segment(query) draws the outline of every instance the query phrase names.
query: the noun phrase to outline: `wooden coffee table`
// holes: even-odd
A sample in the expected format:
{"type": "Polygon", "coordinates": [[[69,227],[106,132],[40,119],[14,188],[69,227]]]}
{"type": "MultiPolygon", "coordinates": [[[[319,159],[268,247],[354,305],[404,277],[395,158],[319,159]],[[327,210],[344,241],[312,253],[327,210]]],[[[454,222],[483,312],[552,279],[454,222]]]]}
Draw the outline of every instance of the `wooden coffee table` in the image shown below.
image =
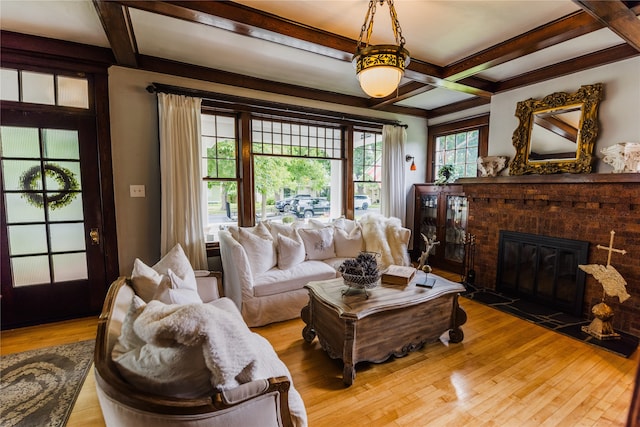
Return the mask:
{"type": "Polygon", "coordinates": [[[392,285],[382,284],[368,291],[368,299],[363,292],[344,292],[347,288],[342,278],[310,282],[306,285],[310,298],[309,304],[302,309],[301,316],[306,325],[302,334],[305,341],[310,342],[317,336],[322,347],[331,358],[341,358],[344,362],[343,381],[348,387],[355,379],[355,364],[362,361],[379,363],[393,356],[399,357],[422,347],[425,343],[435,341],[448,330],[451,343],[459,343],[465,338],[460,326],[466,322],[466,313],[458,304],[458,295],[465,290],[464,286],[432,274],[427,275],[436,279],[433,289],[418,287],[415,283],[424,282],[424,273],[418,271],[413,281],[407,285],[392,285]]]}

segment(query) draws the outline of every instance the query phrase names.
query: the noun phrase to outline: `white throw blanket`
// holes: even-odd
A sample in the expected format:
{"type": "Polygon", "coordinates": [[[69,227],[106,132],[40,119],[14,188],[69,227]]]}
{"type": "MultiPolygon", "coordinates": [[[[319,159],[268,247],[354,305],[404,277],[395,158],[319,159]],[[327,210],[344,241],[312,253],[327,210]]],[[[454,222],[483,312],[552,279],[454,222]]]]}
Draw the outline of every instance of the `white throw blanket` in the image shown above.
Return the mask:
{"type": "Polygon", "coordinates": [[[400,219],[392,217],[387,217],[377,214],[366,214],[359,221],[361,225],[366,246],[367,251],[380,253],[381,257],[379,263],[383,269],[393,264],[398,265],[410,265],[407,246],[410,235],[410,231],[403,228],[400,219]]]}
{"type": "Polygon", "coordinates": [[[222,390],[232,388],[254,379],[256,361],[258,357],[253,348],[252,332],[235,315],[208,304],[167,305],[156,300],[149,302],[134,324],[134,330],[143,341],[162,347],[171,347],[177,344],[188,346],[202,346],[203,355],[207,367],[210,371],[212,385],[222,390]]]}
{"type": "Polygon", "coordinates": [[[304,403],[300,395],[294,387],[291,375],[285,364],[280,360],[272,346],[266,339],[250,330],[231,301],[227,299],[229,307],[204,304],[166,305],[153,299],[146,306],[133,323],[134,332],[144,342],[151,346],[168,349],[184,346],[196,349],[201,346],[206,366],[211,374],[211,384],[215,389],[226,390],[257,379],[286,376],[291,383],[288,398],[290,413],[295,427],[307,427],[307,418],[304,403]]]}

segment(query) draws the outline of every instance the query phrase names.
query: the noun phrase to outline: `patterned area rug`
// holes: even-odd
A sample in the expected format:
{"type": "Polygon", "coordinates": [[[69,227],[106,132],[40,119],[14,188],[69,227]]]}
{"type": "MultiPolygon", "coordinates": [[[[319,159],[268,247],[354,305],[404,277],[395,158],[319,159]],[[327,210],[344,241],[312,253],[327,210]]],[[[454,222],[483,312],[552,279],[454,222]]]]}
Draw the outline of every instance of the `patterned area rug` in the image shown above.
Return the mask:
{"type": "Polygon", "coordinates": [[[60,427],[65,426],[93,359],[94,339],[80,342],[7,355],[0,358],[0,392],[2,404],[0,411],[0,427],[16,426],[60,427]]]}
{"type": "Polygon", "coordinates": [[[516,316],[575,339],[594,345],[627,358],[631,356],[637,348],[639,343],[638,337],[619,331],[615,331],[621,335],[620,339],[600,340],[582,331],[582,326],[589,325],[590,320],[580,318],[552,309],[543,305],[534,303],[521,299],[502,294],[489,289],[476,289],[467,285],[468,290],[462,296],[484,304],[499,310],[516,316]]]}

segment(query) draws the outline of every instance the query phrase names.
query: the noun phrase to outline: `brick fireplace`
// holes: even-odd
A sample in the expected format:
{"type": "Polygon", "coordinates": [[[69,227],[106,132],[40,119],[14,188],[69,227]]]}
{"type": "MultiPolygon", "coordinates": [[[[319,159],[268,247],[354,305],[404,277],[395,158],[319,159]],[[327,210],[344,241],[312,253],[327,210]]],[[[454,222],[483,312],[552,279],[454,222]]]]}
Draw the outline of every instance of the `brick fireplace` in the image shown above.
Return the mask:
{"type": "MultiPolygon", "coordinates": [[[[627,291],[632,297],[621,305],[616,298],[607,297],[606,301],[615,311],[614,328],[640,337],[640,174],[593,174],[571,175],[554,175],[510,176],[491,178],[465,178],[458,181],[469,200],[468,232],[476,236],[475,265],[477,286],[495,289],[496,285],[500,230],[504,230],[562,238],[589,241],[588,264],[607,264],[607,252],[596,248],[598,244],[608,246],[611,229],[616,231],[614,246],[627,250],[627,255],[613,255],[611,263],[627,281],[627,291]]],[[[584,292],[583,316],[590,319],[592,306],[602,299],[602,287],[593,277],[587,275],[584,292]]]]}

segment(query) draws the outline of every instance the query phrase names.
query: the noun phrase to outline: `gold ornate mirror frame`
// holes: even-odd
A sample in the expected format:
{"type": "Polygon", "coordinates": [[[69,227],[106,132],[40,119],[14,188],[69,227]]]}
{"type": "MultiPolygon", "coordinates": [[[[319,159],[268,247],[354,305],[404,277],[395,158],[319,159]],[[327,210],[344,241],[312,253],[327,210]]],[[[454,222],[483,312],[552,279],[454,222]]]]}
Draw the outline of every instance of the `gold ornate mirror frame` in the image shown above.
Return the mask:
{"type": "Polygon", "coordinates": [[[518,102],[515,115],[519,120],[519,124],[513,135],[512,140],[516,153],[509,167],[510,175],[566,173],[591,173],[594,158],[592,154],[598,131],[597,114],[603,91],[602,82],[591,85],[583,85],[576,93],[557,92],[538,100],[532,98],[524,101],[518,102]],[[575,157],[572,149],[567,152],[540,155],[532,151],[534,127],[541,126],[554,133],[554,137],[562,136],[567,139],[569,145],[575,144],[575,157]],[[573,125],[561,115],[566,117],[579,111],[579,122],[573,125]],[[558,124],[548,124],[552,121],[558,124]]]}

